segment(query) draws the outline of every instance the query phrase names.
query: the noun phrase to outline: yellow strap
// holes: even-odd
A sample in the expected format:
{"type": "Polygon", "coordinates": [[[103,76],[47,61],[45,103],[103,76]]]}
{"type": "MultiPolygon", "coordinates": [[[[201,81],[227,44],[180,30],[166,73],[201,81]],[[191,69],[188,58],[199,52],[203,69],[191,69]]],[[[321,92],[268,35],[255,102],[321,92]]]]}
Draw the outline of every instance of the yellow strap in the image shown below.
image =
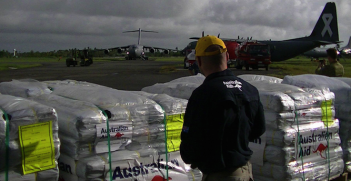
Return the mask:
{"type": "Polygon", "coordinates": [[[193,172],[194,171],[190,170],[191,176],[192,174],[193,181],[195,181],[195,177],[193,172]]]}
{"type": "Polygon", "coordinates": [[[106,163],[108,163],[108,161],[105,157],[101,156],[100,156],[102,160],[106,163]]]}
{"type": "Polygon", "coordinates": [[[274,138],[276,131],[274,129],[272,136],[272,145],[274,145],[274,138]]]}
{"type": "Polygon", "coordinates": [[[90,154],[92,152],[92,148],[91,143],[88,143],[89,149],[90,154]]]}
{"type": "Polygon", "coordinates": [[[137,151],[135,151],[140,159],[140,157],[141,157],[139,152],[137,151]]]}
{"type": "MultiPolygon", "coordinates": [[[[32,107],[31,109],[33,112],[33,114],[35,118],[36,122],[39,122],[39,120],[37,116],[36,112],[32,107]]],[[[56,119],[56,121],[57,121],[57,120],[56,119]]]]}
{"type": "Polygon", "coordinates": [[[271,168],[270,173],[271,171],[271,176],[274,177],[273,174],[273,164],[271,164],[271,168]]]}
{"type": "Polygon", "coordinates": [[[322,120],[324,123],[324,125],[328,127],[328,126],[332,126],[333,125],[335,121],[332,117],[333,113],[332,115],[332,100],[329,100],[322,102],[321,108],[322,110],[322,120]]]}

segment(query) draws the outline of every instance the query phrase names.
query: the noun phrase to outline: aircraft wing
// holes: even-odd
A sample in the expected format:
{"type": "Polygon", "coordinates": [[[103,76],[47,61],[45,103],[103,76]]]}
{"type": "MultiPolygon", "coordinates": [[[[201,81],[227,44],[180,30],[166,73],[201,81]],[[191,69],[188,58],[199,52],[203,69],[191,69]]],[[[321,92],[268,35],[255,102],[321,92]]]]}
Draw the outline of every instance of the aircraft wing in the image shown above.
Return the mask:
{"type": "Polygon", "coordinates": [[[143,46],[144,49],[150,49],[163,50],[175,51],[179,51],[178,50],[165,48],[156,47],[148,46],[143,46]]]}
{"type": "MultiPolygon", "coordinates": [[[[224,38],[220,38],[221,40],[226,41],[235,41],[239,43],[241,43],[247,40],[248,39],[236,39],[224,38]]],[[[202,37],[192,37],[188,39],[192,39],[197,40],[201,38],[202,37]]]]}
{"type": "Polygon", "coordinates": [[[131,46],[129,45],[125,46],[123,46],[111,48],[107,48],[110,50],[123,49],[125,50],[129,48],[131,46]]]}
{"type": "Polygon", "coordinates": [[[129,44],[128,46],[113,47],[112,48],[98,49],[94,49],[92,50],[98,51],[113,50],[115,50],[120,49],[125,50],[129,48],[129,44]]]}
{"type": "Polygon", "coordinates": [[[331,41],[314,41],[314,42],[319,44],[322,45],[336,44],[343,42],[344,41],[329,42],[331,41]]]}

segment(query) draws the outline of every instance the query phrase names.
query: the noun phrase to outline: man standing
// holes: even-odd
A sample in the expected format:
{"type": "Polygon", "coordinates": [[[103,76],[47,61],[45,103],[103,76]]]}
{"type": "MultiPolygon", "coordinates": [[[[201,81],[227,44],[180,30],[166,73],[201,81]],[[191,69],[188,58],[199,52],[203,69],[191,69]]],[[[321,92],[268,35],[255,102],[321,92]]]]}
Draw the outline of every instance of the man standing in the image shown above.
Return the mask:
{"type": "Polygon", "coordinates": [[[204,174],[203,181],[249,181],[252,177],[252,169],[249,160],[253,152],[248,148],[249,141],[259,138],[265,131],[265,122],[263,108],[259,96],[258,90],[253,86],[241,79],[235,76],[227,67],[227,61],[229,57],[226,47],[222,40],[214,36],[206,36],[199,39],[195,51],[199,68],[206,78],[201,86],[194,90],[189,100],[184,119],[183,130],[182,128],[180,150],[181,156],[185,163],[191,164],[192,168],[199,168],[204,174]]]}
{"type": "Polygon", "coordinates": [[[200,71],[197,63],[195,54],[194,49],[192,52],[187,55],[186,59],[188,60],[189,64],[190,64],[188,69],[190,74],[193,75],[198,75],[196,74],[200,73],[200,71]],[[194,63],[191,63],[192,62],[194,63]]]}
{"type": "Polygon", "coordinates": [[[321,62],[315,71],[316,74],[323,75],[331,77],[342,77],[344,73],[344,69],[342,65],[337,61],[337,50],[334,48],[330,48],[328,49],[327,50],[327,58],[329,62],[329,65],[325,65],[325,62],[321,62]]]}
{"type": "Polygon", "coordinates": [[[199,72],[200,74],[200,72],[197,62],[195,61],[194,63],[189,66],[189,71],[191,75],[197,75],[199,72]]]}

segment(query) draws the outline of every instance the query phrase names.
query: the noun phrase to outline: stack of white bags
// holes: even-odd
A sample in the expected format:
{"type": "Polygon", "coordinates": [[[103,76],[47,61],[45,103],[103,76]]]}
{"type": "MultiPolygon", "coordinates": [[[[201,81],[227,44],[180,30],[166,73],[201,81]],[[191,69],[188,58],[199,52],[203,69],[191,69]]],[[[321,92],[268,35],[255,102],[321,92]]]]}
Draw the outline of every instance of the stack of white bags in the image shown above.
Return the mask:
{"type": "MultiPolygon", "coordinates": [[[[324,180],[338,177],[343,171],[342,150],[340,146],[340,139],[338,134],[339,128],[339,124],[338,120],[334,118],[335,112],[333,104],[334,94],[326,89],[304,89],[294,86],[281,84],[282,79],[268,76],[246,75],[238,76],[249,82],[259,89],[261,101],[265,110],[266,123],[267,131],[259,140],[255,140],[255,144],[250,143],[250,147],[254,152],[251,161],[253,163],[254,175],[255,180],[324,180]],[[330,115],[324,115],[325,109],[330,115]],[[327,101],[327,107],[323,107],[327,101]]],[[[200,75],[181,78],[164,84],[157,84],[141,89],[150,93],[165,93],[175,97],[188,99],[191,95],[192,91],[202,84],[204,77],[200,75]]]]}
{"type": "Polygon", "coordinates": [[[302,89],[294,86],[276,83],[271,83],[264,81],[248,81],[259,90],[260,98],[265,110],[266,128],[266,145],[263,156],[263,164],[257,163],[253,164],[253,171],[255,180],[318,180],[316,179],[325,180],[338,177],[343,171],[342,150],[340,146],[339,129],[339,121],[333,117],[335,113],[333,104],[325,105],[326,101],[334,101],[334,94],[326,90],[310,89],[302,89]],[[330,114],[325,116],[325,110],[330,114]]]}
{"type": "Polygon", "coordinates": [[[154,85],[143,88],[142,91],[157,94],[166,94],[173,97],[185,99],[189,99],[192,93],[198,86],[202,84],[205,78],[202,74],[196,74],[198,75],[179,78],[166,83],[158,83],[154,85]]]}
{"type": "MultiPolygon", "coordinates": [[[[8,169],[8,180],[15,181],[25,181],[29,180],[38,181],[58,181],[59,173],[57,165],[57,160],[60,155],[60,142],[58,134],[58,124],[56,111],[52,108],[27,99],[6,95],[0,95],[0,161],[0,180],[5,180],[5,170],[8,169]],[[48,127],[46,131],[49,132],[49,135],[41,135],[43,139],[52,139],[51,146],[53,143],[54,151],[54,157],[48,159],[53,159],[55,163],[53,165],[54,168],[50,169],[46,169],[41,167],[43,171],[36,172],[23,175],[22,160],[25,160],[26,164],[30,163],[29,158],[22,157],[22,150],[23,148],[20,143],[19,132],[19,126],[28,126],[41,123],[45,123],[49,126],[51,121],[52,129],[51,136],[48,127]],[[9,126],[9,138],[8,157],[9,161],[7,165],[6,164],[6,121],[5,113],[7,114],[9,126]]],[[[31,148],[25,148],[26,150],[33,149],[25,152],[25,156],[32,157],[30,152],[39,152],[35,146],[31,148]]],[[[21,137],[26,140],[36,139],[38,138],[32,138],[32,134],[29,136],[23,133],[21,137]]],[[[34,157],[31,161],[38,161],[34,157]]],[[[33,128],[29,128],[30,131],[33,128]]],[[[36,142],[32,143],[36,145],[36,142]]]]}
{"type": "MultiPolygon", "coordinates": [[[[159,84],[143,88],[142,91],[122,91],[90,83],[71,80],[40,82],[28,79],[0,83],[0,93],[9,95],[0,95],[0,108],[12,116],[10,122],[16,123],[15,127],[52,120],[55,146],[57,159],[59,154],[60,137],[61,143],[61,156],[59,160],[60,178],[64,180],[80,181],[111,180],[140,180],[151,181],[159,179],[164,180],[167,176],[171,180],[201,180],[202,174],[199,170],[191,168],[182,161],[179,153],[180,137],[186,105],[194,89],[201,85],[205,79],[204,75],[199,75],[180,78],[167,83],[159,84]],[[110,140],[108,143],[107,132],[110,131],[110,140]],[[168,158],[169,172],[165,167],[168,158]],[[20,108],[25,112],[13,108],[20,108]]],[[[348,105],[351,99],[350,79],[341,78],[337,79],[314,75],[286,76],[283,80],[276,77],[252,75],[242,75],[238,76],[255,86],[259,91],[262,104],[264,108],[266,121],[266,133],[249,145],[254,152],[251,159],[255,180],[325,180],[338,177],[344,171],[344,159],[347,167],[351,171],[351,151],[350,147],[351,127],[351,109],[348,105]]],[[[10,124],[10,155],[13,160],[10,165],[10,178],[21,181],[28,180],[36,176],[36,180],[49,180],[58,177],[58,169],[52,169],[32,174],[25,175],[21,174],[21,154],[18,143],[17,133],[10,124]]],[[[0,133],[0,159],[4,154],[4,134],[0,133]]],[[[0,118],[0,129],[5,130],[4,120],[0,118]]],[[[0,176],[3,176],[4,166],[2,161],[0,167],[0,176]]]]}
{"type": "Polygon", "coordinates": [[[328,89],[335,93],[335,107],[336,113],[335,117],[339,119],[340,125],[340,136],[342,144],[341,143],[344,153],[344,159],[346,166],[346,170],[350,172],[351,170],[350,150],[351,132],[351,109],[350,105],[351,99],[351,88],[350,86],[351,82],[351,78],[332,78],[324,76],[312,75],[300,75],[298,76],[286,76],[282,83],[287,84],[294,85],[300,87],[311,88],[328,89]]]}
{"type": "MultiPolygon", "coordinates": [[[[167,115],[184,115],[187,100],[176,99],[166,95],[153,95],[141,92],[121,91],[90,83],[69,80],[65,81],[48,81],[44,83],[33,80],[21,80],[19,81],[5,82],[3,90],[0,83],[0,90],[7,94],[15,94],[23,97],[27,97],[39,103],[47,105],[56,109],[58,116],[58,121],[60,129],[59,136],[62,143],[60,160],[59,158],[60,179],[76,181],[87,180],[110,180],[109,162],[111,161],[111,180],[152,180],[159,177],[166,178],[167,172],[165,168],[166,158],[164,153],[166,148],[165,139],[165,129],[164,122],[167,115]],[[108,152],[107,131],[107,121],[109,121],[111,157],[108,152]],[[15,90],[14,92],[8,91],[8,87],[15,90]]],[[[176,180],[201,180],[202,174],[197,170],[193,170],[181,160],[179,152],[168,153],[169,178],[176,180]]]]}

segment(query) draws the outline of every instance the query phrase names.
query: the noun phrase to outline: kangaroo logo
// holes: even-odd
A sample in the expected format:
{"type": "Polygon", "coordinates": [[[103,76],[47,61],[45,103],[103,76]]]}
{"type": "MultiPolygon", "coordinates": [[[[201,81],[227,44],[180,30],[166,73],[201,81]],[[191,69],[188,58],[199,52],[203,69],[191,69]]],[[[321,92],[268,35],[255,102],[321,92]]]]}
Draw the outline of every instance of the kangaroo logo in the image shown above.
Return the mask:
{"type": "Polygon", "coordinates": [[[328,13],[329,14],[323,14],[322,19],[324,23],[324,27],[321,33],[322,37],[324,37],[326,32],[328,32],[329,36],[331,37],[333,33],[330,27],[330,24],[333,18],[333,15],[328,13]]]}
{"type": "Polygon", "coordinates": [[[328,147],[329,146],[325,146],[325,145],[321,143],[320,145],[319,143],[319,145],[315,151],[312,152],[314,153],[319,152],[319,153],[321,157],[322,158],[327,159],[322,155],[322,151],[323,153],[328,147]]]}
{"type": "MultiPolygon", "coordinates": [[[[167,179],[166,179],[159,175],[155,175],[157,176],[153,177],[152,181],[167,181],[167,179]]],[[[168,177],[168,180],[173,180],[172,179],[171,177],[168,177]]]]}
{"type": "Polygon", "coordinates": [[[119,133],[115,133],[117,134],[113,137],[119,138],[123,136],[125,134],[122,134],[118,132],[119,133]]]}

